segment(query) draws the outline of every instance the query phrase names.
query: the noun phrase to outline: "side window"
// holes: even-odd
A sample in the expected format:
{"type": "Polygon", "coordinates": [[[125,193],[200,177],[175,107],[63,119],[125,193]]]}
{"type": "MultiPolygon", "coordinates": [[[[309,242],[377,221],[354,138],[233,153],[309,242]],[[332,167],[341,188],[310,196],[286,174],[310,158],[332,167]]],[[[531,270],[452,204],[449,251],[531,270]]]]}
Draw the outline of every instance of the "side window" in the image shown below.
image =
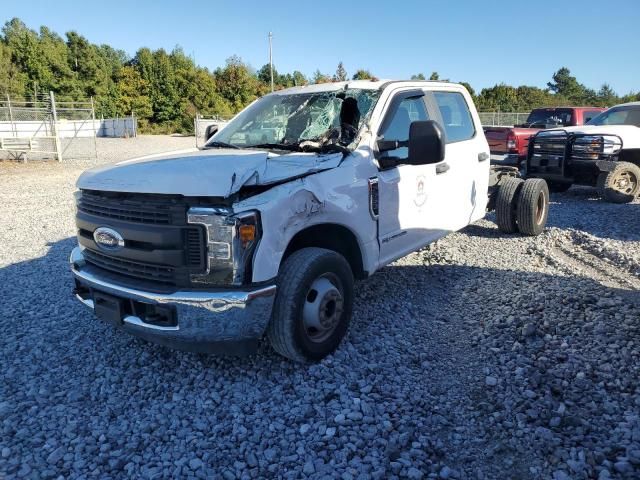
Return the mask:
{"type": "Polygon", "coordinates": [[[446,142],[451,143],[471,139],[475,133],[475,127],[467,104],[462,94],[455,92],[434,92],[434,96],[441,115],[446,136],[446,142]]]}
{"type": "Polygon", "coordinates": [[[601,113],[603,113],[600,111],[584,111],[583,114],[583,122],[586,123],[601,113]]]}
{"type": "MultiPolygon", "coordinates": [[[[390,121],[382,133],[383,139],[388,140],[408,141],[409,133],[410,124],[415,121],[419,121],[430,120],[422,97],[413,97],[402,100],[390,121]]],[[[402,147],[385,153],[384,157],[392,157],[405,160],[408,156],[408,148],[402,147]]]]}

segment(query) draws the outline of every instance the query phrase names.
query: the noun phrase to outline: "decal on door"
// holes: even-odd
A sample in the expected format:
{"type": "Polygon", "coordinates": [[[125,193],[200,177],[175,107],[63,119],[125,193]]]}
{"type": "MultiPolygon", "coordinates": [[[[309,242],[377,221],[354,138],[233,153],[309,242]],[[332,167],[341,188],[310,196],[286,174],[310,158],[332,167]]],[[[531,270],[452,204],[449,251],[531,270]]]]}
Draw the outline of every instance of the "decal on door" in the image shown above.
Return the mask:
{"type": "Polygon", "coordinates": [[[425,177],[421,175],[417,177],[416,182],[416,194],[414,200],[415,205],[419,207],[423,206],[427,200],[427,196],[425,188],[425,177]]]}

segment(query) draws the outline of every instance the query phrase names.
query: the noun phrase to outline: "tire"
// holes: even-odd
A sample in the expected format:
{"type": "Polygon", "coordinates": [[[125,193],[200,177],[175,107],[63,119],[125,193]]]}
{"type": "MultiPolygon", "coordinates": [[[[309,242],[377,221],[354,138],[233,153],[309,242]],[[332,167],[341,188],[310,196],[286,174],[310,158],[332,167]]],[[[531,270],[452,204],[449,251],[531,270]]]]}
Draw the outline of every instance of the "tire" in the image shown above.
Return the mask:
{"type": "Polygon", "coordinates": [[[333,251],[319,248],[303,248],[290,255],[284,262],[280,269],[277,284],[278,289],[270,322],[267,332],[267,336],[273,349],[282,356],[298,362],[318,361],[335,351],[346,333],[352,315],[354,278],[351,268],[343,256],[333,251]],[[316,329],[312,324],[322,327],[316,329]]]}
{"type": "Polygon", "coordinates": [[[524,183],[520,192],[517,209],[516,218],[519,231],[523,234],[531,236],[539,235],[543,230],[547,222],[549,207],[549,190],[546,182],[542,179],[527,179],[524,183]]]}
{"type": "Polygon", "coordinates": [[[500,231],[507,233],[515,233],[517,230],[516,215],[516,208],[519,192],[524,182],[522,179],[511,177],[506,177],[499,187],[496,200],[496,222],[500,231]]]}
{"type": "Polygon", "coordinates": [[[572,185],[571,183],[553,182],[547,182],[548,188],[550,192],[555,193],[562,193],[567,191],[572,185]]]}
{"type": "Polygon", "coordinates": [[[630,162],[618,162],[615,166],[612,171],[601,173],[598,178],[597,185],[600,194],[603,199],[612,203],[628,203],[633,201],[640,192],[640,167],[630,162]]]}

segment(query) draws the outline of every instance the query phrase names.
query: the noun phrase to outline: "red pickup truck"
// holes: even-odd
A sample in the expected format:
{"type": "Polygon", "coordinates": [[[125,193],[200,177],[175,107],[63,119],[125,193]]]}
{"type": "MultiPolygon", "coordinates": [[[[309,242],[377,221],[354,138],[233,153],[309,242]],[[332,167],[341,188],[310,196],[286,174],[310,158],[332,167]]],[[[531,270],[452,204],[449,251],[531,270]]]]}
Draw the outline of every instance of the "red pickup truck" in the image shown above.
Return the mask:
{"type": "Polygon", "coordinates": [[[512,127],[504,126],[486,126],[482,128],[489,144],[491,155],[491,162],[497,164],[519,166],[522,161],[526,160],[529,140],[531,136],[541,129],[552,128],[564,126],[576,126],[583,125],[591,119],[606,109],[599,107],[555,107],[553,108],[540,108],[532,110],[524,124],[512,127]]]}

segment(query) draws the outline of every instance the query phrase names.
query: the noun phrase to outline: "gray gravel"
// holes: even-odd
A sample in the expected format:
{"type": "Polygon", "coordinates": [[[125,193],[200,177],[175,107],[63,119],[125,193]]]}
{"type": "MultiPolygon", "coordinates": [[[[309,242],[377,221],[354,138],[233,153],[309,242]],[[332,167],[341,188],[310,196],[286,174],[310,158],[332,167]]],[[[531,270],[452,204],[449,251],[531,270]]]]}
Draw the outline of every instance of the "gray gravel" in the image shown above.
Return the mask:
{"type": "MultiPolygon", "coordinates": [[[[640,466],[640,205],[611,205],[595,200],[593,189],[578,188],[554,197],[548,229],[537,239],[501,235],[488,218],[386,268],[358,286],[354,320],[347,339],[337,353],[319,364],[302,367],[285,361],[263,346],[256,356],[242,359],[211,357],[171,351],[116,332],[99,322],[73,299],[66,258],[74,243],[72,191],[80,166],[0,164],[0,268],[2,333],[0,340],[0,478],[340,478],[538,479],[639,478],[640,466]]],[[[185,139],[149,138],[127,141],[130,155],[149,146],[171,148],[185,139]]],[[[111,148],[126,155],[116,141],[111,148]]]]}

